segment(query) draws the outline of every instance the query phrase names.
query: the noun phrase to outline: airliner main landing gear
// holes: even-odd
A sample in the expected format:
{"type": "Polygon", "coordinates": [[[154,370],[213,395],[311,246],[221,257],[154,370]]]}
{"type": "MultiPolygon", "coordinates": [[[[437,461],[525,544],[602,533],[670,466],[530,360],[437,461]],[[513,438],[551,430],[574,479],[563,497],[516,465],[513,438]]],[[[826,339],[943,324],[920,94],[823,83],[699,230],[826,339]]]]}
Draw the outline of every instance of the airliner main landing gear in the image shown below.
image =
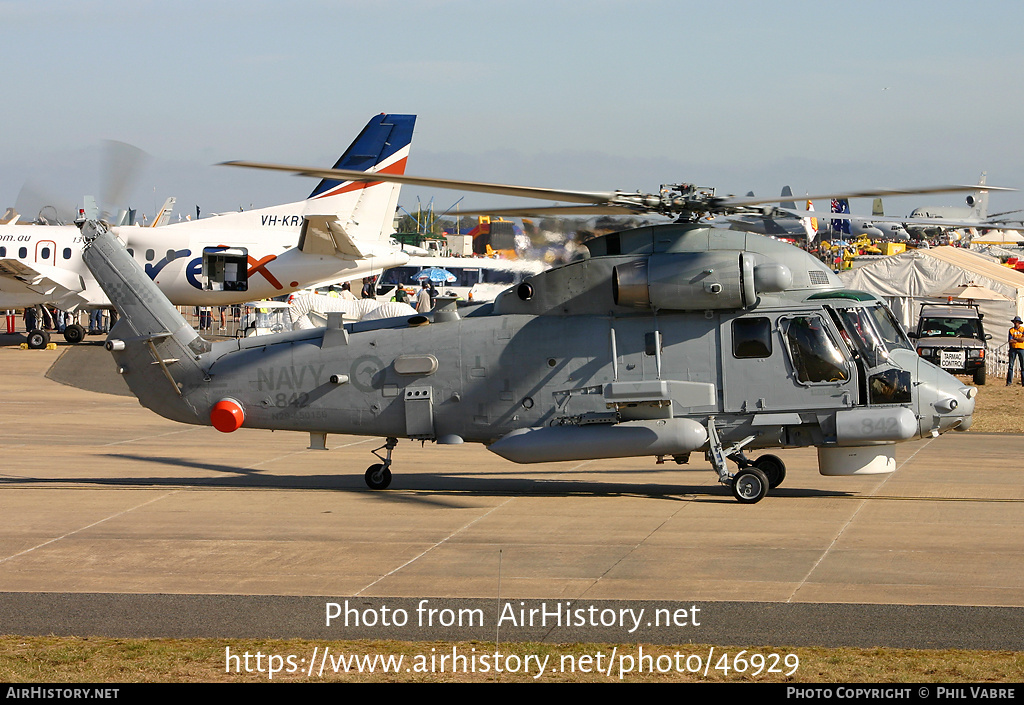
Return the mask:
{"type": "Polygon", "coordinates": [[[372,451],[373,454],[384,462],[371,465],[367,470],[364,476],[364,479],[369,489],[380,490],[386,489],[390,484],[392,476],[390,470],[392,451],[397,445],[397,438],[393,437],[387,437],[385,445],[372,451]],[[386,450],[386,457],[382,456],[379,452],[381,449],[386,450]]]}
{"type": "Polygon", "coordinates": [[[76,323],[65,326],[63,334],[66,341],[70,344],[77,344],[82,342],[86,336],[86,331],[83,326],[76,323]]]}
{"type": "Polygon", "coordinates": [[[50,341],[49,333],[41,329],[33,329],[28,332],[26,337],[28,349],[45,349],[50,341]]]}

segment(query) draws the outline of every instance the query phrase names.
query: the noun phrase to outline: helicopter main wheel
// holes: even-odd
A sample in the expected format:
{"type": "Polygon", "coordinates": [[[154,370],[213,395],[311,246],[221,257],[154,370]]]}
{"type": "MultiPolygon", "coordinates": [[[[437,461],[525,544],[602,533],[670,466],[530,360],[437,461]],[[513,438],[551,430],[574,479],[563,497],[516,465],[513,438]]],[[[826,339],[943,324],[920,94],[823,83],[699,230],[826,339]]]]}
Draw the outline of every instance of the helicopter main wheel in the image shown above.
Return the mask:
{"type": "Polygon", "coordinates": [[[769,482],[766,474],[756,467],[747,467],[737,472],[732,481],[732,492],[735,498],[741,503],[753,504],[758,502],[766,496],[769,488],[769,482]]]}
{"type": "Polygon", "coordinates": [[[383,464],[378,463],[370,466],[365,473],[364,479],[369,488],[375,490],[382,490],[387,488],[390,484],[392,477],[390,470],[383,464]]]}
{"type": "Polygon", "coordinates": [[[82,342],[86,336],[86,331],[80,324],[73,324],[66,327],[63,333],[65,340],[70,344],[77,344],[82,342]]]}
{"type": "Polygon", "coordinates": [[[45,349],[49,342],[49,334],[43,330],[35,329],[28,332],[27,337],[27,344],[29,349],[45,349]]]}
{"type": "Polygon", "coordinates": [[[768,479],[769,489],[774,489],[782,484],[786,476],[786,470],[785,465],[781,459],[774,455],[767,454],[756,459],[753,464],[757,469],[761,470],[768,479]]]}

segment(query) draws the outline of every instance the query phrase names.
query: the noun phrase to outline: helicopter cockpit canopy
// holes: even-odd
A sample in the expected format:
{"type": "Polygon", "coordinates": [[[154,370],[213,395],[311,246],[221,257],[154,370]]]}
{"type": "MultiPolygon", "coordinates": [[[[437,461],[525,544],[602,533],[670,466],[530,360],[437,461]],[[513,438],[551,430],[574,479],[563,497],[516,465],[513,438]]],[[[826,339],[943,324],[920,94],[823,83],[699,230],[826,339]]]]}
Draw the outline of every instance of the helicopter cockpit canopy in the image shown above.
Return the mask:
{"type": "Polygon", "coordinates": [[[836,308],[841,328],[848,334],[855,350],[861,356],[868,368],[873,368],[887,361],[891,352],[897,349],[905,349],[913,352],[914,348],[888,309],[880,305],[866,307],[848,308],[836,308]]]}
{"type": "MultiPolygon", "coordinates": [[[[917,361],[916,353],[906,334],[887,307],[870,294],[844,291],[830,293],[827,297],[852,301],[847,305],[837,302],[827,307],[842,336],[867,376],[868,400],[870,404],[882,404],[905,403],[911,400],[911,371],[907,369],[904,360],[917,361]],[[899,354],[895,351],[906,351],[906,358],[899,354]]],[[[822,293],[808,298],[827,298],[822,293]]]]}

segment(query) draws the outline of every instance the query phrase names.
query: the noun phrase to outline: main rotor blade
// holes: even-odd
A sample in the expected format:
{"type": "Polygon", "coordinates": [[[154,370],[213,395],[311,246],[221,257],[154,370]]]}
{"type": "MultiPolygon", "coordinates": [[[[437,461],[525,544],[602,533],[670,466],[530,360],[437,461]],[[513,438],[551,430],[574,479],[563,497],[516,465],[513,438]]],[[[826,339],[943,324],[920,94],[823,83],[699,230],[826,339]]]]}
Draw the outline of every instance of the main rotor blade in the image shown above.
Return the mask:
{"type": "Polygon", "coordinates": [[[597,192],[575,191],[449,179],[413,176],[401,174],[376,173],[339,169],[327,169],[243,161],[228,161],[221,165],[282,171],[318,178],[372,182],[381,181],[410,185],[487,193],[547,200],[556,200],[580,203],[605,203],[620,195],[616,192],[597,192]]]}
{"type": "MultiPolygon", "coordinates": [[[[813,200],[890,197],[950,193],[985,190],[990,191],[1014,191],[1018,189],[975,184],[977,185],[947,185],[915,188],[863,190],[804,196],[799,196],[796,200],[813,200]]],[[[779,202],[787,200],[794,200],[793,196],[786,197],[760,198],[732,197],[728,196],[716,199],[716,206],[738,207],[751,206],[779,202]]]]}
{"type": "MultiPolygon", "coordinates": [[[[613,205],[585,205],[573,206],[569,205],[557,206],[549,206],[495,209],[484,209],[460,210],[457,215],[476,216],[484,215],[518,217],[561,215],[574,216],[601,215],[647,215],[647,210],[613,205]]],[[[457,214],[451,213],[449,217],[457,214]]]]}
{"type": "MultiPolygon", "coordinates": [[[[383,173],[286,165],[244,161],[228,161],[221,165],[281,171],[318,178],[371,182],[382,181],[410,185],[487,193],[491,194],[584,204],[599,208],[608,207],[616,210],[589,210],[588,214],[625,213],[637,214],[648,213],[721,212],[772,203],[793,200],[793,195],[770,198],[716,197],[703,194],[693,197],[688,193],[686,198],[666,198],[664,194],[660,195],[617,191],[609,192],[575,191],[535,187],[383,173]]],[[[812,200],[887,197],[985,190],[992,191],[1012,191],[1016,189],[979,185],[926,186],[922,188],[862,190],[800,197],[812,200]]],[[[541,209],[510,209],[483,212],[498,215],[523,215],[585,213],[583,209],[564,211],[558,205],[541,209]]]]}

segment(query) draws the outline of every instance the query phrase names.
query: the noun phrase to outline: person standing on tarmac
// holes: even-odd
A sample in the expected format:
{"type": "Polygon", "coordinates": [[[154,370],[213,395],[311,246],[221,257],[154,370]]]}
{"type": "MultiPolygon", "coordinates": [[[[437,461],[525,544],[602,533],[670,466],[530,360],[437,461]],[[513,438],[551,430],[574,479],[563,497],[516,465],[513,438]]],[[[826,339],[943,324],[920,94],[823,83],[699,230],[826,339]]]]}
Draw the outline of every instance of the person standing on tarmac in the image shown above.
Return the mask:
{"type": "Polygon", "coordinates": [[[1012,385],[1015,362],[1020,364],[1021,384],[1024,385],[1024,323],[1020,316],[1015,316],[1012,320],[1013,325],[1008,332],[1009,355],[1006,384],[1008,386],[1012,385]]]}
{"type": "Polygon", "coordinates": [[[425,278],[421,285],[421,289],[417,296],[416,303],[416,312],[423,313],[429,312],[432,308],[432,304],[430,292],[430,284],[425,278]]]}

